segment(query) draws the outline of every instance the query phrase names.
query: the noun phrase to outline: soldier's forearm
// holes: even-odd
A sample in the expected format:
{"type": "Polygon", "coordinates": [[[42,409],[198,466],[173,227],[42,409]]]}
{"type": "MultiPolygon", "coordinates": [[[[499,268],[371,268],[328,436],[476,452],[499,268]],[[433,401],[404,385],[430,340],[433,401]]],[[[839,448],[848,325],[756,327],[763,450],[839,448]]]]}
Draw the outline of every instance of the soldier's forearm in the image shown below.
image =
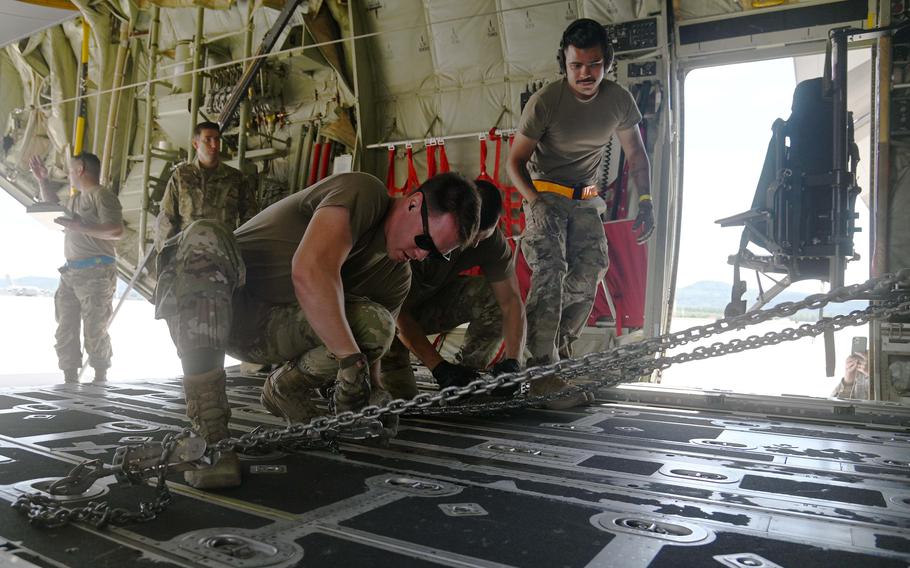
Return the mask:
{"type": "Polygon", "coordinates": [[[418,322],[408,314],[402,311],[397,318],[398,336],[401,341],[427,368],[432,369],[442,361],[442,358],[427,338],[424,331],[418,322]]]}
{"type": "Polygon", "coordinates": [[[293,278],[296,296],[307,321],[331,353],[339,358],[360,352],[348,323],[344,308],[343,289],[339,275],[309,274],[294,273],[293,278]]]}
{"type": "Polygon", "coordinates": [[[651,190],[650,167],[650,163],[646,156],[642,156],[634,161],[629,173],[634,184],[639,196],[650,194],[651,190]]]}
{"type": "Polygon", "coordinates": [[[527,171],[527,160],[508,160],[507,165],[508,173],[513,184],[519,192],[529,203],[537,199],[538,193],[534,187],[531,178],[527,171]]]}
{"type": "Polygon", "coordinates": [[[515,305],[501,306],[503,317],[503,332],[505,345],[504,358],[520,360],[524,348],[526,329],[526,324],[525,311],[520,301],[515,305]]]}
{"type": "Polygon", "coordinates": [[[41,200],[45,202],[54,203],[59,203],[59,197],[56,192],[51,186],[46,178],[38,179],[39,192],[41,200]]]}

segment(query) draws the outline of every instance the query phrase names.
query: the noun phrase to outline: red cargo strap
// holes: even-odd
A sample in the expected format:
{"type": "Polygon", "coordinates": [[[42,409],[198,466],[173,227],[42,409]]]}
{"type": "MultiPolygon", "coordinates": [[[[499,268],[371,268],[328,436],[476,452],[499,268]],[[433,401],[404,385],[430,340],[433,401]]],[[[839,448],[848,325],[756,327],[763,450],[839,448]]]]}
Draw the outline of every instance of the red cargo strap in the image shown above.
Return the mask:
{"type": "Polygon", "coordinates": [[[312,150],[312,158],[307,180],[307,186],[314,184],[317,180],[319,166],[319,162],[321,155],[322,144],[320,137],[317,137],[312,150]]]}
{"type": "Polygon", "coordinates": [[[425,145],[427,154],[427,179],[431,178],[437,174],[437,167],[436,160],[437,150],[438,146],[434,138],[426,141],[425,145]]]}
{"type": "Polygon", "coordinates": [[[388,172],[387,174],[386,185],[390,195],[394,197],[408,194],[413,190],[420,186],[413,160],[413,149],[411,144],[406,145],[406,157],[408,168],[408,175],[404,185],[400,187],[395,186],[395,151],[393,146],[389,146],[388,172]]]}

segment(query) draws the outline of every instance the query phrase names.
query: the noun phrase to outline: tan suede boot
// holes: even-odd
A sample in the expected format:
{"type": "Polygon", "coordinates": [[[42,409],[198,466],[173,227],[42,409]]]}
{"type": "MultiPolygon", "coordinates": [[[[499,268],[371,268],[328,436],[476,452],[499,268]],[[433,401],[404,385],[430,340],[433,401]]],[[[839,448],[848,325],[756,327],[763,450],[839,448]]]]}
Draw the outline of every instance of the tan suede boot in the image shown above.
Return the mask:
{"type": "MultiPolygon", "coordinates": [[[[185,376],[183,380],[187,408],[186,412],[192,423],[193,428],[210,445],[230,436],[228,425],[231,413],[225,389],[226,376],[222,368],[201,374],[185,376]]],[[[235,451],[222,452],[217,462],[212,466],[184,472],[184,477],[187,483],[196,488],[207,489],[234,487],[241,484],[241,467],[235,451]]]]}
{"type": "MultiPolygon", "coordinates": [[[[563,379],[553,376],[548,376],[531,382],[528,394],[531,397],[544,396],[560,392],[571,387],[569,383],[563,379]]],[[[543,404],[544,407],[551,410],[559,410],[566,409],[590,403],[594,401],[593,395],[588,392],[579,392],[569,396],[552,400],[543,404]]]]}
{"type": "Polygon", "coordinates": [[[266,380],[260,398],[262,405],[273,415],[284,418],[291,423],[304,423],[309,421],[313,418],[325,414],[312,400],[317,394],[316,389],[324,385],[325,381],[304,373],[298,369],[295,361],[290,361],[271,373],[266,380]]]}
{"type": "Polygon", "coordinates": [[[333,396],[334,405],[336,414],[347,411],[356,411],[369,403],[371,391],[370,366],[367,357],[361,353],[355,353],[339,360],[339,369],[337,374],[333,396]]]}

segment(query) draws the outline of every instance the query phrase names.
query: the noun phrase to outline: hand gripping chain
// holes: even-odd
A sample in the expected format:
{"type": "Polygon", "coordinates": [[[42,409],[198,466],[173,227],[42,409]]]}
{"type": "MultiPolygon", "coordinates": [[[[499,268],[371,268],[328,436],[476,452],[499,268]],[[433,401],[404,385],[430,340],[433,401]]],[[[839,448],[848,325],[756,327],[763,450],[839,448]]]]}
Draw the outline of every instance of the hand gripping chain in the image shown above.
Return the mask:
{"type": "Polygon", "coordinates": [[[366,431],[365,438],[374,429],[363,426],[373,424],[383,415],[474,415],[527,407],[632,381],[655,370],[663,370],[676,363],[712,358],[812,336],[910,312],[910,268],[896,273],[870,279],[864,283],[841,287],[824,294],[811,295],[798,302],[785,302],[770,308],[723,319],[707,324],[543,366],[476,380],[463,387],[448,387],[434,393],[424,392],[409,400],[396,399],[381,407],[369,405],[356,412],[349,411],[316,418],[307,423],[295,423],[283,428],[259,428],[238,437],[226,438],[203,450],[189,444],[190,440],[202,441],[190,430],[168,434],[159,445],[124,446],[118,449],[112,467],[104,468],[95,460],[78,465],[64,478],[51,485],[50,494],[71,494],[85,491],[98,477],[113,474],[122,482],[138,484],[157,474],[156,496],[152,502],[141,502],[137,511],[108,507],[106,503],[92,502],[82,507],[66,508],[51,497],[40,494],[23,494],[12,506],[28,515],[30,522],[42,527],[58,527],[73,521],[88,521],[99,527],[152,520],[169,505],[170,495],[165,481],[166,473],[194,467],[203,459],[212,464],[220,452],[231,450],[247,452],[277,447],[305,450],[330,446],[347,432],[366,431]],[[803,309],[818,310],[830,304],[858,299],[873,300],[867,308],[778,331],[715,343],[671,356],[659,355],[673,348],[720,334],[794,314],[803,309]],[[588,381],[555,393],[537,397],[523,396],[492,402],[472,402],[471,395],[487,395],[500,388],[520,386],[524,383],[549,376],[588,381]]]}

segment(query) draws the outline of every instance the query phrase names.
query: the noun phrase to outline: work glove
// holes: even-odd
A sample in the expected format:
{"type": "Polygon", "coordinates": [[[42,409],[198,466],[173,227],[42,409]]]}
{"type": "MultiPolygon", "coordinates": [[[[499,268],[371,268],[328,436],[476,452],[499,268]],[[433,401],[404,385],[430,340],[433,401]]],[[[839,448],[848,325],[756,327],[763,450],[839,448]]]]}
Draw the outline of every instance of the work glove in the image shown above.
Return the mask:
{"type": "Polygon", "coordinates": [[[441,388],[453,386],[463,387],[472,381],[480,378],[480,374],[474,369],[461,365],[453,364],[443,360],[432,369],[431,373],[441,388]]]}
{"type": "Polygon", "coordinates": [[[333,398],[334,408],[336,413],[359,410],[369,402],[371,393],[369,363],[366,356],[362,353],[356,353],[339,359],[339,369],[336,376],[333,398]]]}
{"type": "MultiPolygon", "coordinates": [[[[505,359],[495,364],[490,370],[490,373],[495,377],[507,373],[514,373],[520,371],[521,367],[519,363],[516,359],[505,359]]],[[[490,394],[494,396],[503,397],[512,396],[518,389],[520,385],[513,385],[496,388],[490,394]]]]}
{"type": "Polygon", "coordinates": [[[633,234],[639,227],[641,231],[636,240],[638,244],[643,244],[650,238],[653,233],[655,225],[653,214],[653,205],[650,200],[640,201],[637,217],[632,227],[633,234]]]}

